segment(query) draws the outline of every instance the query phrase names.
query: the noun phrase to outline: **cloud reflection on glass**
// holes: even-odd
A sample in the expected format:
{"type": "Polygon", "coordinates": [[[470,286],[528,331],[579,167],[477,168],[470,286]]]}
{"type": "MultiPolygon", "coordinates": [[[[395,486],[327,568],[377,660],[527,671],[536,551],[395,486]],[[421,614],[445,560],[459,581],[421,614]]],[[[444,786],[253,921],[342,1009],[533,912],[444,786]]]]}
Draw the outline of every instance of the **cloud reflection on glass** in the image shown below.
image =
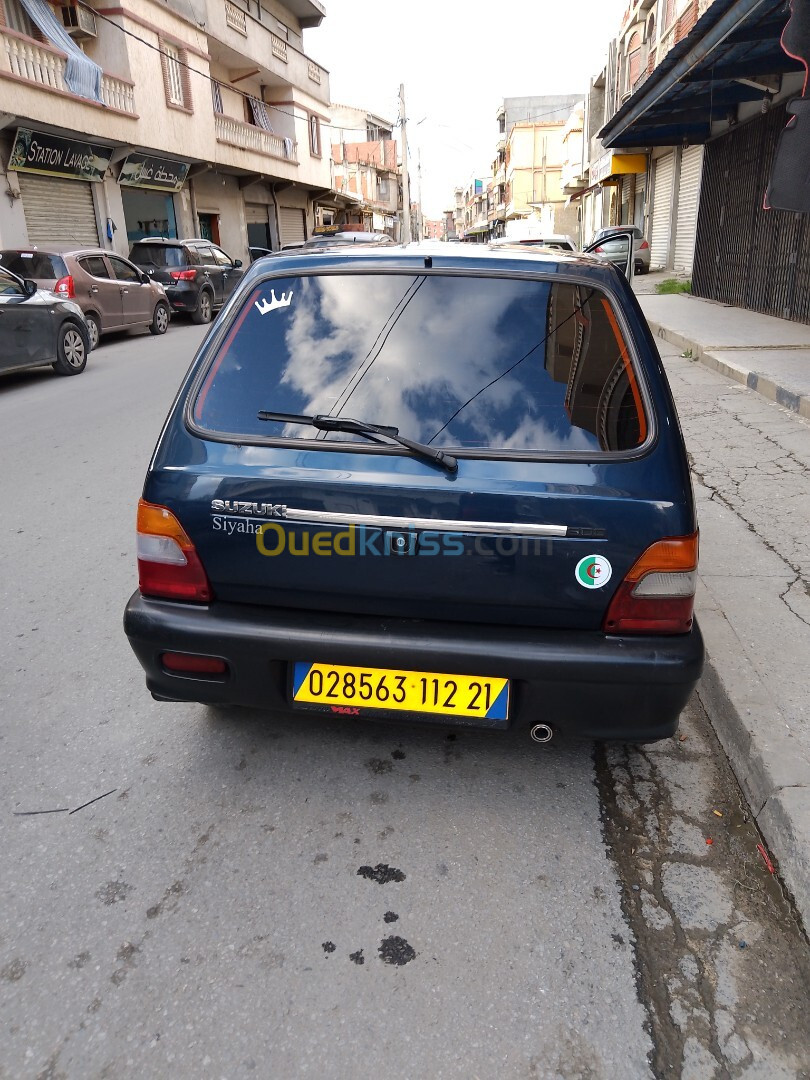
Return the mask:
{"type": "MultiPolygon", "coordinates": [[[[399,428],[402,435],[443,448],[559,452],[624,449],[639,444],[645,425],[626,351],[605,305],[591,290],[551,281],[467,276],[351,273],[272,280],[252,292],[246,316],[204,382],[194,414],[201,425],[213,430],[257,437],[315,438],[310,426],[257,419],[258,411],[338,415],[399,428]],[[291,306],[260,313],[272,290],[293,293],[291,306]]],[[[317,432],[318,440],[365,443],[358,435],[317,432]]]]}

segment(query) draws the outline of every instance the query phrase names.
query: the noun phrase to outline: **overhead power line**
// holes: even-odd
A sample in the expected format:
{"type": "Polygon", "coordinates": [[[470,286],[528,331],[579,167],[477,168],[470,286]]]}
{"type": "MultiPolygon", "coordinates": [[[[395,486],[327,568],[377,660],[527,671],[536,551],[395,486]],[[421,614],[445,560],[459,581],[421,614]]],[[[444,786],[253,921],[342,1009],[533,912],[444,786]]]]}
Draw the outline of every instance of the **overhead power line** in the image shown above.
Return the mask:
{"type": "MultiPolygon", "coordinates": [[[[195,67],[184,60],[168,53],[163,49],[116,22],[111,18],[101,13],[83,0],[77,0],[78,4],[94,14],[96,18],[101,19],[131,38],[155,52],[179,65],[191,73],[205,80],[212,85],[227,85],[227,89],[247,100],[256,99],[256,95],[252,95],[230,84],[224,84],[219,80],[195,67]]],[[[271,102],[262,102],[280,114],[289,116],[295,119],[306,120],[307,116],[281,108],[271,102]]],[[[366,133],[366,127],[354,128],[322,121],[321,126],[335,130],[366,133]]]]}

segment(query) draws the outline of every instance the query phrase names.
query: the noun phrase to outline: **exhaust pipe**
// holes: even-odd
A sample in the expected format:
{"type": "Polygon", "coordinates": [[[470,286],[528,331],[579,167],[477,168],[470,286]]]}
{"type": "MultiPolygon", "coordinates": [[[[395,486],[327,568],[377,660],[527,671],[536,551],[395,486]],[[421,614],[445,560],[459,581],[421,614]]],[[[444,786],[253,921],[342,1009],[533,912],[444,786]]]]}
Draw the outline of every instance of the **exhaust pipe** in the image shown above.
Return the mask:
{"type": "Polygon", "coordinates": [[[550,742],[555,734],[553,730],[548,724],[538,724],[531,727],[530,734],[532,740],[540,744],[545,744],[550,742]]]}

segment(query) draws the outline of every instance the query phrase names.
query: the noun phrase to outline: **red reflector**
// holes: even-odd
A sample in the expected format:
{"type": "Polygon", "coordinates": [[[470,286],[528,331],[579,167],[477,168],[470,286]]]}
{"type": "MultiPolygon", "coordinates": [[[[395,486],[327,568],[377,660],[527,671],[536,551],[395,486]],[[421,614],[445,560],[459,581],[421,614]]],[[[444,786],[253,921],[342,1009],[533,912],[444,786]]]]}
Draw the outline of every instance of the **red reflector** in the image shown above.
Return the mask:
{"type": "Polygon", "coordinates": [[[640,248],[642,250],[647,249],[649,248],[649,244],[645,239],[641,241],[640,248]]]}
{"type": "Polygon", "coordinates": [[[228,669],[225,661],[220,658],[173,652],[162,653],[161,661],[166,670],[187,673],[216,674],[226,674],[228,669]]]}
{"type": "Polygon", "coordinates": [[[196,270],[185,270],[183,271],[170,271],[171,277],[175,280],[194,280],[196,276],[196,270]]]}
{"type": "Polygon", "coordinates": [[[71,299],[75,298],[74,280],[70,274],[59,279],[54,285],[53,292],[60,297],[71,299]]]}

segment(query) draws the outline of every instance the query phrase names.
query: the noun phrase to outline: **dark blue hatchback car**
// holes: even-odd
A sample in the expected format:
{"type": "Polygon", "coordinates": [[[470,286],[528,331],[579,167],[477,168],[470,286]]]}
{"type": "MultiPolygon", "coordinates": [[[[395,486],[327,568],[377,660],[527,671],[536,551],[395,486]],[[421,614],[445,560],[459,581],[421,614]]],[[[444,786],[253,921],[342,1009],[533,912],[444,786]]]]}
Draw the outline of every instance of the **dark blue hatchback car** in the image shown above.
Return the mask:
{"type": "Polygon", "coordinates": [[[702,669],[703,645],[693,614],[698,546],[691,482],[677,416],[656,347],[627,281],[611,264],[560,253],[455,247],[446,255],[435,245],[350,249],[261,260],[253,265],[201,347],[176,398],[150,464],[138,513],[139,588],[126,607],[125,628],[155,698],[492,728],[526,725],[542,742],[554,729],[594,738],[652,740],[670,735],[702,669]]]}

